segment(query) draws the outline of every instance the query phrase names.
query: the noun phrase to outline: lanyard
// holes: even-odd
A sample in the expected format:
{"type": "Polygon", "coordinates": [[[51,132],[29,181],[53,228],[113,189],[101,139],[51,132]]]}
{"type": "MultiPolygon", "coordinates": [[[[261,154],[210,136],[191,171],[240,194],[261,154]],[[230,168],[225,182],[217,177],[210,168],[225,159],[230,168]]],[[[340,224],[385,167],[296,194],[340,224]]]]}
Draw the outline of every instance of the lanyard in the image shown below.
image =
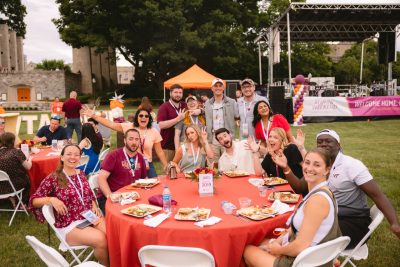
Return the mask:
{"type": "Polygon", "coordinates": [[[277,164],[275,164],[276,170],[276,177],[279,177],[279,168],[277,164]]]}
{"type": "Polygon", "coordinates": [[[262,128],[262,132],[263,132],[266,143],[268,141],[268,137],[269,137],[268,133],[270,126],[271,121],[272,120],[268,119],[267,129],[264,128],[264,124],[262,120],[260,121],[261,123],[262,128]]]}
{"type": "Polygon", "coordinates": [[[194,120],[192,115],[189,115],[191,120],[193,124],[198,125],[198,115],[197,117],[196,115],[194,120]]]}
{"type": "MultiPolygon", "coordinates": [[[[134,171],[136,170],[138,161],[138,156],[136,155],[135,165],[135,169],[133,171],[131,167],[130,168],[131,173],[133,177],[135,177],[135,173],[134,171]]],[[[125,150],[125,148],[124,146],[123,150],[125,157],[129,165],[131,165],[129,158],[125,150]]]]}
{"type": "Polygon", "coordinates": [[[243,104],[244,120],[245,124],[247,121],[247,112],[250,111],[250,110],[252,106],[254,101],[252,100],[249,104],[249,106],[246,110],[246,103],[247,103],[243,98],[243,104]]]}
{"type": "Polygon", "coordinates": [[[196,166],[196,164],[198,160],[200,151],[200,147],[198,147],[196,155],[194,154],[194,150],[193,145],[194,144],[190,143],[191,147],[191,149],[193,157],[193,166],[196,166]]]}
{"type": "Polygon", "coordinates": [[[147,129],[146,129],[143,135],[143,139],[140,140],[140,146],[143,156],[144,154],[144,146],[146,138],[147,133],[147,129]]]}
{"type": "Polygon", "coordinates": [[[81,202],[84,207],[85,205],[83,200],[84,194],[83,189],[83,185],[80,178],[79,174],[77,174],[77,178],[79,182],[81,188],[81,192],[80,193],[77,187],[70,177],[70,175],[69,177],[65,171],[63,171],[69,181],[73,186],[78,195],[81,202]]]}
{"type": "Polygon", "coordinates": [[[176,113],[178,116],[180,112],[181,114],[182,110],[180,106],[180,102],[179,105],[179,109],[177,109],[173,103],[172,104],[170,99],[169,101],[170,105],[173,107],[176,112],[176,113]]]}

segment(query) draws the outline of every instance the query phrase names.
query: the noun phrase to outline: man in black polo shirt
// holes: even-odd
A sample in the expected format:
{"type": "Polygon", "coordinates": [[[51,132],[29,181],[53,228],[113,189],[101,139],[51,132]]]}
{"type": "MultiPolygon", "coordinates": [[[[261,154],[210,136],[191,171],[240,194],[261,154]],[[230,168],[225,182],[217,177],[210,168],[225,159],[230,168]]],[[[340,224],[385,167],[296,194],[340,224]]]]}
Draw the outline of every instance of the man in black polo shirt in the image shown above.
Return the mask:
{"type": "Polygon", "coordinates": [[[52,116],[50,121],[50,125],[46,125],[40,128],[33,140],[35,141],[33,142],[40,142],[44,145],[50,145],[52,144],[52,140],[65,140],[67,139],[67,135],[66,131],[64,127],[60,127],[60,116],[56,115],[58,116],[52,116]]]}

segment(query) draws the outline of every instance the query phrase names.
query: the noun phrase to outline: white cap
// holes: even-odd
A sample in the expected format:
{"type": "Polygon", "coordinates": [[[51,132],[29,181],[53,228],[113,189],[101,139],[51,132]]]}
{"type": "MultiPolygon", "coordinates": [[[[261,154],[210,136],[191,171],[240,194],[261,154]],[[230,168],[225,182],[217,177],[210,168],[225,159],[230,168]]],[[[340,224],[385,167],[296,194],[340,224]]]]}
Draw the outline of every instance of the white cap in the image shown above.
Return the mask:
{"type": "Polygon", "coordinates": [[[224,81],[223,80],[219,78],[216,78],[212,81],[211,86],[212,87],[217,83],[222,83],[220,84],[224,85],[224,81]]]}
{"type": "Polygon", "coordinates": [[[321,131],[316,135],[317,140],[319,136],[324,135],[328,135],[332,137],[336,140],[337,140],[338,143],[340,143],[340,138],[336,131],[328,129],[325,129],[321,131]]]}

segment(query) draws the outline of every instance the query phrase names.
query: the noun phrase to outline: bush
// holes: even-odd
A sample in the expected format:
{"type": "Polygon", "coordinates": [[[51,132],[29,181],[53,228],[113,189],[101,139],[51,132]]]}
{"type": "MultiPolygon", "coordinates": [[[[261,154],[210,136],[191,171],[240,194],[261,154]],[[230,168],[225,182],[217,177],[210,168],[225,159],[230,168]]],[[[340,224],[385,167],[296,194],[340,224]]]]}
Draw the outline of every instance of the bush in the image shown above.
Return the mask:
{"type": "Polygon", "coordinates": [[[77,100],[81,101],[80,102],[85,104],[88,103],[90,98],[91,98],[91,94],[81,94],[83,95],[78,95],[77,100]]]}

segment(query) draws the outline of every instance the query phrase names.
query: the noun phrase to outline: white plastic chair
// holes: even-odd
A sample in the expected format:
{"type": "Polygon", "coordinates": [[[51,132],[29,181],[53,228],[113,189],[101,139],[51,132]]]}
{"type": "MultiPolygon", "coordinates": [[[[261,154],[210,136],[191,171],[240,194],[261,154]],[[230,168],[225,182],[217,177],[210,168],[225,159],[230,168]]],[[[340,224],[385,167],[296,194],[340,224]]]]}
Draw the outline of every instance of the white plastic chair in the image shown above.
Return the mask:
{"type": "Polygon", "coordinates": [[[83,171],[85,172],[87,165],[87,164],[89,160],[89,156],[85,155],[81,155],[81,157],[79,163],[77,167],[78,168],[82,166],[84,166],[84,167],[83,171]]]}
{"type": "Polygon", "coordinates": [[[29,214],[26,209],[22,202],[22,195],[24,188],[21,189],[17,191],[14,186],[10,179],[9,175],[5,172],[4,171],[0,171],[0,182],[4,181],[8,181],[13,191],[13,192],[5,194],[0,194],[0,199],[6,199],[10,197],[15,197],[18,199],[18,203],[16,205],[14,209],[0,209],[0,211],[10,211],[14,212],[9,222],[10,227],[12,223],[15,216],[17,212],[25,212],[29,217],[29,214]],[[19,210],[20,206],[22,206],[23,210],[19,210]]]}
{"type": "Polygon", "coordinates": [[[53,207],[49,205],[43,205],[42,210],[43,214],[46,220],[53,230],[60,241],[59,249],[64,252],[66,252],[66,251],[70,252],[74,259],[70,264],[71,265],[75,262],[80,263],[85,262],[92,256],[94,251],[92,250],[87,257],[83,260],[81,260],[81,258],[88,249],[91,249],[91,247],[83,245],[81,246],[70,246],[62,236],[59,232],[59,230],[54,226],[55,221],[53,207]],[[74,252],[77,251],[77,253],[74,252]]]}
{"type": "Polygon", "coordinates": [[[100,188],[98,183],[98,179],[99,173],[94,173],[89,175],[88,180],[90,187],[95,197],[95,200],[98,207],[99,207],[99,205],[97,199],[97,195],[98,191],[100,188]]]}
{"type": "Polygon", "coordinates": [[[367,233],[354,249],[351,249],[345,250],[339,255],[346,258],[345,259],[341,265],[341,267],[345,266],[348,263],[355,267],[356,266],[351,260],[351,259],[356,260],[367,259],[368,257],[368,248],[366,242],[365,244],[366,241],[372,234],[382,221],[383,221],[384,217],[383,213],[380,211],[376,205],[373,205],[370,210],[370,215],[372,220],[369,226],[368,225],[369,230],[367,233]]]}
{"type": "Polygon", "coordinates": [[[350,238],[346,236],[342,236],[335,239],[315,246],[309,247],[301,252],[296,258],[292,266],[293,267],[313,267],[322,265],[327,263],[337,258],[337,257],[346,247],[350,243],[350,238]]]}
{"type": "MultiPolygon", "coordinates": [[[[67,267],[70,265],[69,264],[61,254],[53,248],[46,245],[39,241],[36,237],[32,236],[26,236],[26,239],[29,244],[35,251],[41,259],[47,266],[52,267],[67,267]]],[[[93,261],[88,261],[75,266],[84,267],[84,266],[88,267],[100,267],[104,266],[100,264],[93,261]]]]}
{"type": "Polygon", "coordinates": [[[188,247],[168,246],[154,245],[148,245],[141,248],[138,253],[138,256],[142,267],[146,267],[146,264],[159,267],[215,267],[215,261],[213,255],[209,252],[205,250],[200,248],[188,247]]]}
{"type": "Polygon", "coordinates": [[[106,156],[109,152],[110,148],[108,148],[104,150],[100,153],[99,158],[99,160],[98,161],[93,169],[94,170],[96,170],[97,166],[104,160],[106,156]]]}

